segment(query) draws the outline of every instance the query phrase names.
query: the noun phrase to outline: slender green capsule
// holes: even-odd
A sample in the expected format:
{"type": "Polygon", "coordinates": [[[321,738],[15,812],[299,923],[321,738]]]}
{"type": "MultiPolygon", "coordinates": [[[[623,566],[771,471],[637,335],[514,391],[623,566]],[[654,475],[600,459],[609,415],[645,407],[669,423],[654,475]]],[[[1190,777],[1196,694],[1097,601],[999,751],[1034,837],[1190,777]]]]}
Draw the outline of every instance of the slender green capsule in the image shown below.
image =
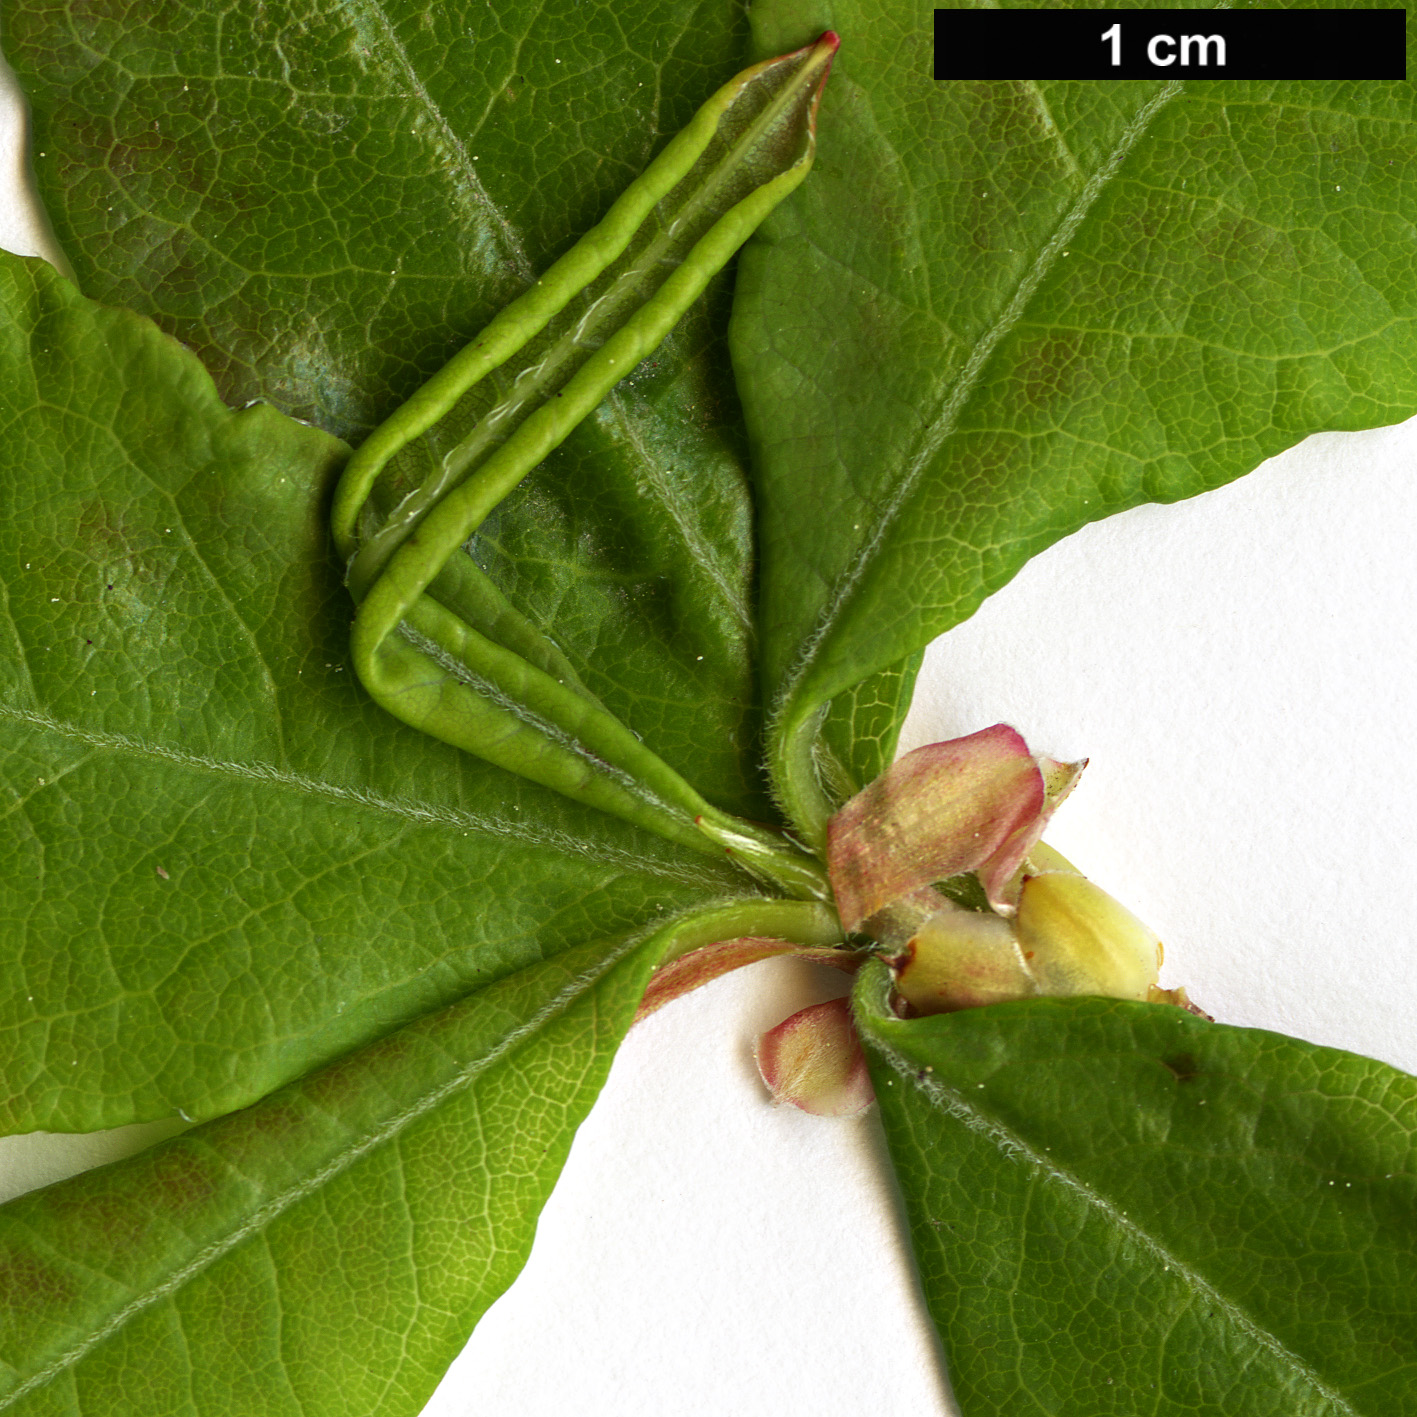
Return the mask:
{"type": "Polygon", "coordinates": [[[827,33],[816,44],[746,70],[713,96],[594,228],[368,439],[351,460],[337,491],[331,525],[358,608],[351,639],[356,672],[376,701],[405,722],[520,774],[700,850],[729,853],[793,894],[824,894],[821,869],[778,837],[717,812],[586,691],[561,653],[494,588],[462,548],[491,512],[661,341],[767,214],[806,177],[814,155],[816,107],[838,43],[827,33]]]}

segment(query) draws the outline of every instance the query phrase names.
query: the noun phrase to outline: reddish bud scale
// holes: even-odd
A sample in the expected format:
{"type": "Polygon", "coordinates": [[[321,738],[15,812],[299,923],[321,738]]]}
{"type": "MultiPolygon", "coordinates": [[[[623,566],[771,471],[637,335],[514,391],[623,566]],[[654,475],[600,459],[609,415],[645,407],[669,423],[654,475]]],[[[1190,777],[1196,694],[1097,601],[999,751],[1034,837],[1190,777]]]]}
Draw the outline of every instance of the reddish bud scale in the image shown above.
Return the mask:
{"type": "Polygon", "coordinates": [[[760,1073],[777,1103],[787,1103],[818,1116],[851,1116],[863,1111],[875,1098],[863,1051],[851,1018],[848,999],[837,999],[804,1008],[761,1036],[755,1053],[760,1073]]]}

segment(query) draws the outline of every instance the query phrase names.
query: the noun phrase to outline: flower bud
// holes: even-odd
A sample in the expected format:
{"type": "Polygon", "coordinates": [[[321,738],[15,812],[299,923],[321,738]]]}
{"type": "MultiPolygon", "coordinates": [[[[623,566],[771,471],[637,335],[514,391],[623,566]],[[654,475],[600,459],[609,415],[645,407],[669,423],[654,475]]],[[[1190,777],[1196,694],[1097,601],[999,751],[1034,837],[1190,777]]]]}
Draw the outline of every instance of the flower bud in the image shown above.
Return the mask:
{"type": "Polygon", "coordinates": [[[1157,982],[1161,960],[1161,942],[1155,933],[1111,896],[1083,876],[1069,872],[1047,872],[1024,879],[1014,926],[1018,942],[1041,993],[1055,996],[1093,994],[1145,1001],[1157,982]]]}
{"type": "Polygon", "coordinates": [[[924,922],[905,946],[905,953],[896,960],[896,990],[920,1014],[932,1014],[1034,996],[1039,990],[1009,921],[992,913],[971,911],[947,903],[924,922]]]}
{"type": "Polygon", "coordinates": [[[843,997],[805,1008],[762,1035],[755,1051],[758,1068],[776,1103],[786,1102],[812,1114],[822,1116],[847,1116],[862,1112],[875,1098],[863,1052],[850,1015],[849,1001],[843,997]]]}

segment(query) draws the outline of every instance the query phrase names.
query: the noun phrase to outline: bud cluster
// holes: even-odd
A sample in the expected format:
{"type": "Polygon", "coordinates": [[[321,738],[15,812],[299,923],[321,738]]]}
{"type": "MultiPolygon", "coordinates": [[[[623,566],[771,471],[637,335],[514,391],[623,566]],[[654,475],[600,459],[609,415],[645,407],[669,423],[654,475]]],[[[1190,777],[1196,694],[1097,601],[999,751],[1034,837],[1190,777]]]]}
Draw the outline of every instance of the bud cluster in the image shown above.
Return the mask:
{"type": "MultiPolygon", "coordinates": [[[[1042,996],[1102,995],[1132,1001],[1175,1004],[1200,1014],[1181,989],[1162,990],[1157,983],[1163,952],[1158,935],[1040,839],[1045,827],[1086,766],[1032,754],[1016,729],[1000,724],[965,737],[923,747],[907,754],[844,805],[828,822],[826,867],[842,933],[856,937],[856,949],[837,947],[821,937],[727,939],[698,950],[665,966],[646,995],[642,1014],[730,969],[775,955],[792,955],[852,971],[873,953],[893,968],[898,1012],[920,1016],[1042,996]]],[[[846,998],[802,1009],[761,1037],[756,1052],[759,1069],[775,1100],[818,1115],[851,1116],[874,1100],[869,1075],[846,998]]],[[[830,906],[795,902],[782,908],[831,914],[830,906]]]]}
{"type": "Polygon", "coordinates": [[[1133,1000],[1181,1001],[1157,986],[1163,946],[1155,933],[1040,839],[1046,823],[1086,766],[1033,755],[1015,729],[999,724],[972,735],[920,748],[906,755],[841,809],[828,827],[828,866],[845,928],[871,936],[895,973],[897,992],[910,1012],[934,1013],[1029,997],[1097,994],[1133,1000]]]}

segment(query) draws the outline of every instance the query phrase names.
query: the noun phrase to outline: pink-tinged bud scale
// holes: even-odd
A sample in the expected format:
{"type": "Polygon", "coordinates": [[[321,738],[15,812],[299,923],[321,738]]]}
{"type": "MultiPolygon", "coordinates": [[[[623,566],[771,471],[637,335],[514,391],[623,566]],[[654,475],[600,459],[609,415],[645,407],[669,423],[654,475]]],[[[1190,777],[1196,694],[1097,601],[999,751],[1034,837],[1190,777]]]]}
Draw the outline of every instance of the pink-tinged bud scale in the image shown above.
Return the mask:
{"type": "Polygon", "coordinates": [[[1047,803],[1043,776],[1019,733],[1002,723],[964,738],[923,747],[907,754],[842,807],[828,825],[828,868],[844,927],[853,931],[893,901],[921,887],[966,872],[978,872],[992,901],[1009,881],[1040,834],[1047,803]]]}
{"type": "Polygon", "coordinates": [[[838,1117],[859,1114],[875,1100],[865,1058],[845,999],[837,999],[804,1008],[761,1036],[755,1052],[759,1070],[776,1103],[788,1103],[814,1115],[838,1117]]]}
{"type": "Polygon", "coordinates": [[[1086,764],[1032,754],[1017,730],[999,724],[971,735],[921,748],[907,754],[843,806],[827,825],[828,871],[844,928],[869,934],[895,973],[898,1003],[909,1012],[929,1014],[1035,997],[1092,994],[1189,1006],[1182,993],[1158,989],[1161,945],[1157,935],[1039,838],[1053,813],[1076,784],[1086,764]]]}

